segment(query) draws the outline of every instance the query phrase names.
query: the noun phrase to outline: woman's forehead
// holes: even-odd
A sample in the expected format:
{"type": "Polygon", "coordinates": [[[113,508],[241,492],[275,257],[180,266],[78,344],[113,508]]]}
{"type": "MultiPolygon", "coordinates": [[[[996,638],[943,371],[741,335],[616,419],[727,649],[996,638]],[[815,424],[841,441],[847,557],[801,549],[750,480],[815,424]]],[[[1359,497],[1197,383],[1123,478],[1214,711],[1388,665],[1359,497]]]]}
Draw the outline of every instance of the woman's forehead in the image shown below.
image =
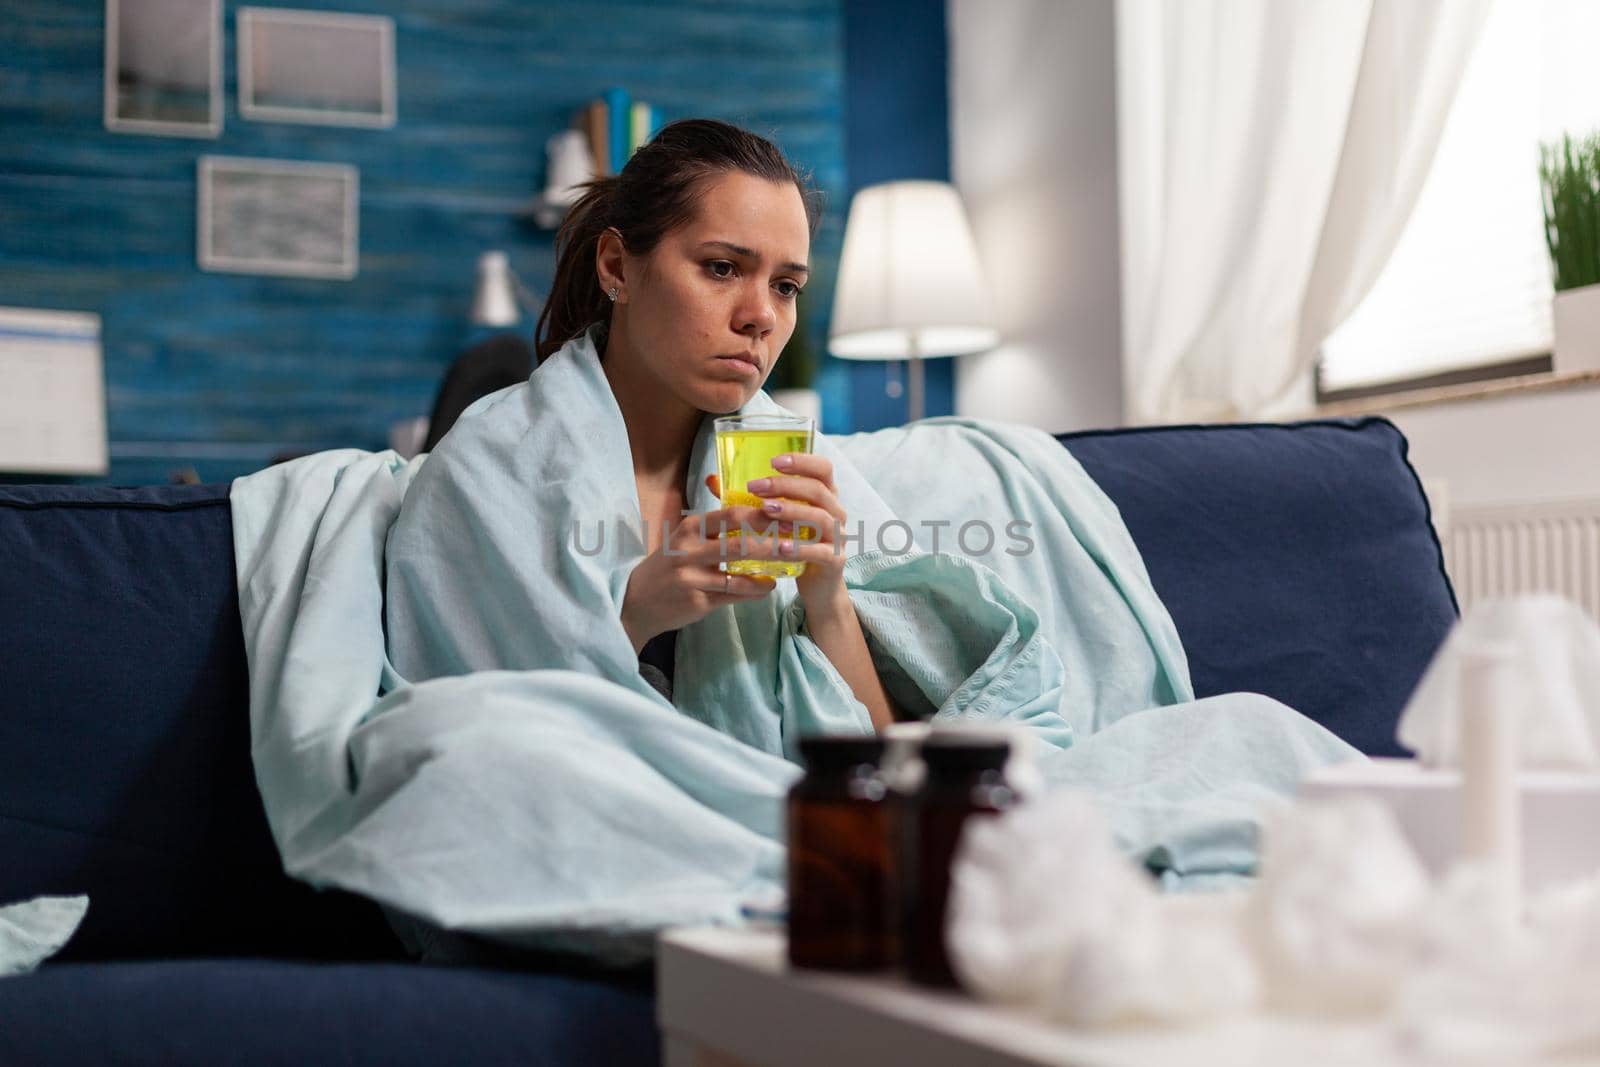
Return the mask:
{"type": "Polygon", "coordinates": [[[693,245],[709,242],[721,242],[734,246],[763,260],[804,266],[808,260],[810,229],[803,200],[797,187],[791,182],[775,182],[739,172],[711,178],[698,201],[694,216],[684,228],[684,238],[693,245]]]}

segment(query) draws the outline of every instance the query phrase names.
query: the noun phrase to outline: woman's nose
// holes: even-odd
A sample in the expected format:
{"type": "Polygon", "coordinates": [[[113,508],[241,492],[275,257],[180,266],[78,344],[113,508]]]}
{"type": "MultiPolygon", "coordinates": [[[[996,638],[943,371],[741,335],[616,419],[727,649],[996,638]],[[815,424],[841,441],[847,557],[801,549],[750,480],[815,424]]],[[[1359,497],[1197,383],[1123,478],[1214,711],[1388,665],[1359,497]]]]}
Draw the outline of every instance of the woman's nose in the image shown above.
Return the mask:
{"type": "Polygon", "coordinates": [[[764,336],[772,331],[777,323],[777,315],[770,292],[766,285],[744,289],[744,296],[737,308],[735,326],[738,333],[759,337],[764,336]]]}

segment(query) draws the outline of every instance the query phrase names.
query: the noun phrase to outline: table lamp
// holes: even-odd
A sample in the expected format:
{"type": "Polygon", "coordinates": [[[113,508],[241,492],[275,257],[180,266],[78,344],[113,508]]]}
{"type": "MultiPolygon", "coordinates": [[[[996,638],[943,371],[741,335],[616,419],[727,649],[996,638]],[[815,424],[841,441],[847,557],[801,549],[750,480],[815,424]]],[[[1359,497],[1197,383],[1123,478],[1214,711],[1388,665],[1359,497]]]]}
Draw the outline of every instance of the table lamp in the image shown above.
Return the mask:
{"type": "Polygon", "coordinates": [[[971,231],[956,189],[947,182],[917,180],[891,182],[864,187],[855,194],[848,216],[829,333],[829,350],[839,358],[869,360],[908,360],[908,420],[914,421],[924,416],[923,359],[976,353],[995,346],[998,338],[971,231]]]}

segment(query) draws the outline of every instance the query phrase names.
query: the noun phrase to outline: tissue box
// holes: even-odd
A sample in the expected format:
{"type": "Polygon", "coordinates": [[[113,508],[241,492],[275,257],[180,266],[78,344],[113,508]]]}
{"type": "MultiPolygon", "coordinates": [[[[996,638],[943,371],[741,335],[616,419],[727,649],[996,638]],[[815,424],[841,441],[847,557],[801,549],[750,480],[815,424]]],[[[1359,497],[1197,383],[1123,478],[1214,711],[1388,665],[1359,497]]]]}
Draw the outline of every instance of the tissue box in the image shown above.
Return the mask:
{"type": "MultiPolygon", "coordinates": [[[[1375,797],[1390,809],[1421,861],[1434,876],[1446,873],[1459,854],[1461,836],[1460,775],[1457,770],[1428,768],[1414,760],[1380,758],[1325,767],[1313,773],[1301,784],[1300,797],[1311,799],[1363,795],[1375,797]]],[[[1536,890],[1564,881],[1600,875],[1600,774],[1589,772],[1527,771],[1520,772],[1524,882],[1527,889],[1536,890]]]]}

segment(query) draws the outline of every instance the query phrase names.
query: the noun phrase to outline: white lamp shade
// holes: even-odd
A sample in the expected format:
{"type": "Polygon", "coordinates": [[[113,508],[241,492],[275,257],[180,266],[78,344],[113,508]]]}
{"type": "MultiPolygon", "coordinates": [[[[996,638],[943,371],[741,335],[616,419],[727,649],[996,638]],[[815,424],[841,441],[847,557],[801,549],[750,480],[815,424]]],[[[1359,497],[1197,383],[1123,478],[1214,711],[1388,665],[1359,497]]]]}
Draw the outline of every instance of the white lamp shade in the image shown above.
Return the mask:
{"type": "Polygon", "coordinates": [[[471,321],[474,325],[489,326],[511,326],[518,323],[520,314],[506,254],[498,250],[481,253],[478,261],[476,283],[471,312],[471,321]]]}
{"type": "Polygon", "coordinates": [[[856,359],[894,359],[960,355],[986,350],[999,342],[972,235],[957,191],[948,183],[932,181],[896,181],[862,188],[853,199],[848,216],[829,333],[829,350],[837,357],[856,359]]]}

